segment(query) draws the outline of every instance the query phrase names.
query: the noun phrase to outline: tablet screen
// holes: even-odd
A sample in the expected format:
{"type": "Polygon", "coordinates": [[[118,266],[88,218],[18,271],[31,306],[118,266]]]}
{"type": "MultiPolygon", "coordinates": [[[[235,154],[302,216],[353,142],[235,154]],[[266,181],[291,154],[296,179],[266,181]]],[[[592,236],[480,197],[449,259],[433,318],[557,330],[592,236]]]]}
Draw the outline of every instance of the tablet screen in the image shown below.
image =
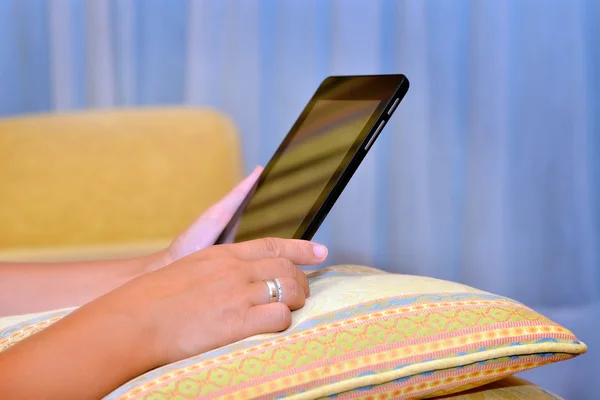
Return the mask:
{"type": "Polygon", "coordinates": [[[338,100],[320,99],[315,102],[292,132],[290,139],[283,144],[261,178],[258,187],[242,212],[234,242],[238,242],[266,237],[294,238],[302,224],[309,215],[329,183],[343,172],[343,163],[349,153],[354,150],[355,143],[368,122],[380,104],[381,100],[338,100]]]}

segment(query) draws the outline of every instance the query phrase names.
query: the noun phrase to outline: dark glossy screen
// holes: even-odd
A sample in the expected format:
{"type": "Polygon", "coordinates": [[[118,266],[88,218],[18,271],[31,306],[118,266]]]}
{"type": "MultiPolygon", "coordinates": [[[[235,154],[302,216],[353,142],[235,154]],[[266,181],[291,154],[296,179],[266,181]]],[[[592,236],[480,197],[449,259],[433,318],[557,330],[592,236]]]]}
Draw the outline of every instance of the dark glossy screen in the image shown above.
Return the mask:
{"type": "Polygon", "coordinates": [[[338,100],[322,99],[316,101],[296,130],[294,135],[286,144],[263,177],[258,188],[246,206],[239,223],[234,241],[239,242],[268,236],[272,237],[293,238],[330,181],[342,172],[340,166],[380,104],[382,100],[338,100]]]}

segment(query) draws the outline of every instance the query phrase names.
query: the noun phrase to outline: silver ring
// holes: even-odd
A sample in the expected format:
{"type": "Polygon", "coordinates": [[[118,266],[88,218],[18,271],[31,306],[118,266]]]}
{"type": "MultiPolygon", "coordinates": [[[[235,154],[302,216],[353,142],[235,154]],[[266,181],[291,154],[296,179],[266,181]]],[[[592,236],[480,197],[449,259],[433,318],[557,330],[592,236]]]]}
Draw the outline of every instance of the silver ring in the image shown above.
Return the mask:
{"type": "Polygon", "coordinates": [[[274,279],[274,281],[276,285],[278,294],[277,298],[277,302],[282,302],[283,298],[283,291],[282,286],[279,280],[280,279],[274,279]]]}
{"type": "Polygon", "coordinates": [[[272,280],[264,280],[264,281],[267,286],[269,293],[269,303],[277,302],[280,296],[280,290],[278,289],[278,285],[272,280]]]}

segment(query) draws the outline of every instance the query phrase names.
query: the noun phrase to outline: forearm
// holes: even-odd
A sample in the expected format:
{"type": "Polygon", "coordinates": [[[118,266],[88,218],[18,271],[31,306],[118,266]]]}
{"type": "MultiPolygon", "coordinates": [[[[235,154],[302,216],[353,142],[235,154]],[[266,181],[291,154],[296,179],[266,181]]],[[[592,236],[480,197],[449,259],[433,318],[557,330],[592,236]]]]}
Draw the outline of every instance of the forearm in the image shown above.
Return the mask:
{"type": "Polygon", "coordinates": [[[42,331],[22,341],[0,354],[0,392],[3,398],[18,399],[42,398],[51,399],[94,399],[101,398],[129,380],[155,367],[151,355],[150,346],[145,345],[148,335],[143,333],[129,317],[116,311],[97,306],[94,301],[42,331]]]}
{"type": "Polygon", "coordinates": [[[14,315],[82,305],[116,288],[147,271],[155,260],[154,256],[143,257],[121,260],[65,263],[0,263],[0,316],[14,315]]]}

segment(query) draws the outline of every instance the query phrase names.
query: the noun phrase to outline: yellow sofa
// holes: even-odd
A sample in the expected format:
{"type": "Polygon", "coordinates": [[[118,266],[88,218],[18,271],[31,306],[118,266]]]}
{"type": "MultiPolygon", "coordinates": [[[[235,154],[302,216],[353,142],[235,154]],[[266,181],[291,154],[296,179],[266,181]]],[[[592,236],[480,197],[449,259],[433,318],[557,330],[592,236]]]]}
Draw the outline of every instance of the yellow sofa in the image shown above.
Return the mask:
{"type": "Polygon", "coordinates": [[[0,119],[0,261],[40,260],[57,261],[121,257],[150,252],[165,245],[211,204],[217,200],[241,179],[242,171],[239,137],[235,126],[228,117],[215,110],[191,108],[142,108],[75,112],[61,114],[31,115],[0,119]]]}

